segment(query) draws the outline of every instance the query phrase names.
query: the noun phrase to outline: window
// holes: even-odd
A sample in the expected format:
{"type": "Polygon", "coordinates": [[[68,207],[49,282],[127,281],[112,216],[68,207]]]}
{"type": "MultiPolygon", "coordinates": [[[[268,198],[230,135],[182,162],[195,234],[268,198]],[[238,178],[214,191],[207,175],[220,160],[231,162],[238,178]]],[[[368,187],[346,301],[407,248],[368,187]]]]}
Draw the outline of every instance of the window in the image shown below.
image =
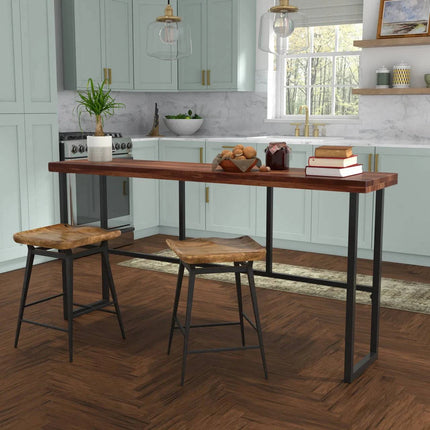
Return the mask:
{"type": "MultiPolygon", "coordinates": [[[[301,105],[307,105],[311,116],[330,118],[350,118],[358,115],[358,96],[352,94],[352,88],[358,87],[360,49],[353,47],[353,41],[362,38],[362,24],[345,24],[313,27],[309,27],[310,43],[307,50],[298,54],[288,56],[287,58],[273,57],[273,63],[269,72],[268,117],[276,119],[287,119],[291,115],[297,115],[301,105]]],[[[289,43],[296,44],[303,43],[303,29],[297,28],[289,39],[289,43]]]]}

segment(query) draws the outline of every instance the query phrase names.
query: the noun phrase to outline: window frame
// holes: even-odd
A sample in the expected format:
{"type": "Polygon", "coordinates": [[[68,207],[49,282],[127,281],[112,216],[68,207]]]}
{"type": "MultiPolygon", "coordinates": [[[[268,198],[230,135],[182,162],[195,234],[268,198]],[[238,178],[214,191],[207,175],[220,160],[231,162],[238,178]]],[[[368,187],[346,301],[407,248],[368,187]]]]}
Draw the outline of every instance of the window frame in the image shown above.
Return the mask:
{"type": "MultiPolygon", "coordinates": [[[[279,57],[269,54],[268,63],[268,80],[267,93],[268,97],[267,104],[267,115],[268,121],[281,122],[294,120],[302,117],[298,113],[294,114],[285,114],[286,99],[287,87],[284,83],[286,79],[286,58],[279,57]]],[[[335,41],[335,51],[329,52],[308,52],[301,54],[292,54],[288,56],[289,59],[300,58],[306,58],[308,62],[311,58],[325,57],[332,58],[332,79],[331,83],[332,91],[332,103],[330,115],[317,115],[309,114],[312,119],[319,120],[326,122],[346,122],[351,121],[356,122],[359,118],[359,114],[355,115],[334,115],[336,101],[335,96],[337,88],[349,87],[349,85],[336,85],[336,59],[339,57],[354,56],[358,56],[360,62],[362,50],[360,49],[348,51],[338,51],[339,43],[339,26],[343,24],[331,24],[335,29],[336,38],[335,41]]],[[[311,67],[308,67],[307,73],[306,98],[306,104],[310,109],[311,105],[311,90],[313,86],[311,84],[311,67]]],[[[310,37],[310,51],[312,51],[313,37],[310,37]]],[[[314,27],[310,27],[308,31],[313,32],[314,27]]],[[[300,89],[304,86],[296,86],[300,89]]]]}

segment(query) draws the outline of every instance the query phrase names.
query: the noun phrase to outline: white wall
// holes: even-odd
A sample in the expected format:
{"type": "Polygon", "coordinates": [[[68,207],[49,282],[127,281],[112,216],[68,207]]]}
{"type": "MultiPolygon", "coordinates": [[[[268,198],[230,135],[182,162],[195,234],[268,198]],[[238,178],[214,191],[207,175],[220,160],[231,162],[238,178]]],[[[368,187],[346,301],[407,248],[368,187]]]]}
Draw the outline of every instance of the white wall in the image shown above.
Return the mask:
{"type": "MultiPolygon", "coordinates": [[[[244,135],[271,134],[292,135],[294,127],[288,123],[278,124],[265,122],[267,106],[266,99],[266,80],[267,54],[256,49],[256,92],[241,93],[115,93],[116,99],[126,104],[127,108],[106,121],[105,130],[119,131],[127,135],[147,134],[152,126],[154,103],[158,102],[161,116],[180,112],[190,108],[205,117],[205,122],[199,134],[205,135],[244,135]]],[[[428,129],[430,110],[430,96],[360,96],[360,122],[327,126],[327,135],[368,139],[372,142],[384,140],[400,145],[404,143],[427,143],[430,136],[428,129]]],[[[409,62],[412,67],[412,86],[423,87],[423,73],[430,73],[430,46],[420,47],[384,48],[365,49],[362,53],[360,79],[363,87],[373,87],[375,83],[375,70],[384,63],[388,68],[401,60],[409,62]]],[[[62,85],[62,77],[59,75],[59,126],[61,131],[79,130],[76,115],[73,111],[75,104],[76,94],[71,91],[64,91],[62,85]]],[[[379,0],[364,0],[364,39],[375,39],[379,7],[379,0]]],[[[60,1],[55,0],[57,29],[57,50],[60,75],[62,71],[61,41],[60,1]]],[[[275,0],[257,0],[257,27],[261,15],[275,0]]],[[[161,133],[168,132],[161,123],[161,133]]],[[[91,121],[86,127],[91,130],[93,126],[91,121]]]]}

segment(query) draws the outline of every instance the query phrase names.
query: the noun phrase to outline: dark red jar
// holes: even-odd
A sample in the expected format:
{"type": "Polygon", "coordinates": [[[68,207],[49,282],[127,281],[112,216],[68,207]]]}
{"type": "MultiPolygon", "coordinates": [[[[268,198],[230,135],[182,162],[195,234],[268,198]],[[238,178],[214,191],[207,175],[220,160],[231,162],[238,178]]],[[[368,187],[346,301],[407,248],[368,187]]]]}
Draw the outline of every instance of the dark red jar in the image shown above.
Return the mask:
{"type": "Polygon", "coordinates": [[[289,169],[289,153],[292,149],[284,142],[273,142],[265,149],[266,155],[266,166],[270,167],[270,169],[275,170],[285,170],[289,169]]]}

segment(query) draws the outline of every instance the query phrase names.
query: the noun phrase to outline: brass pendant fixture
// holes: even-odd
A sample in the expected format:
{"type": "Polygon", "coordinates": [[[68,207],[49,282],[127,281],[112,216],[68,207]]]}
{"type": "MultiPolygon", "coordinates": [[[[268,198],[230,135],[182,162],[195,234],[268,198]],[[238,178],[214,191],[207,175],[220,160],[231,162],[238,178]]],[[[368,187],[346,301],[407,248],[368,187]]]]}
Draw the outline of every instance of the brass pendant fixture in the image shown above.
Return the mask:
{"type": "Polygon", "coordinates": [[[172,61],[191,55],[192,51],[191,36],[191,31],[189,26],[182,23],[182,19],[178,16],[174,16],[174,12],[169,0],[164,12],[164,15],[157,17],[155,21],[150,24],[147,31],[147,54],[158,59],[172,61]]]}
{"type": "Polygon", "coordinates": [[[279,56],[284,56],[306,50],[309,45],[309,35],[306,16],[298,12],[298,7],[289,4],[289,0],[279,0],[279,4],[272,7],[262,16],[260,21],[259,44],[259,49],[273,54],[279,56]],[[289,38],[297,27],[301,27],[303,35],[299,43],[292,46],[289,40],[289,38]]]}

